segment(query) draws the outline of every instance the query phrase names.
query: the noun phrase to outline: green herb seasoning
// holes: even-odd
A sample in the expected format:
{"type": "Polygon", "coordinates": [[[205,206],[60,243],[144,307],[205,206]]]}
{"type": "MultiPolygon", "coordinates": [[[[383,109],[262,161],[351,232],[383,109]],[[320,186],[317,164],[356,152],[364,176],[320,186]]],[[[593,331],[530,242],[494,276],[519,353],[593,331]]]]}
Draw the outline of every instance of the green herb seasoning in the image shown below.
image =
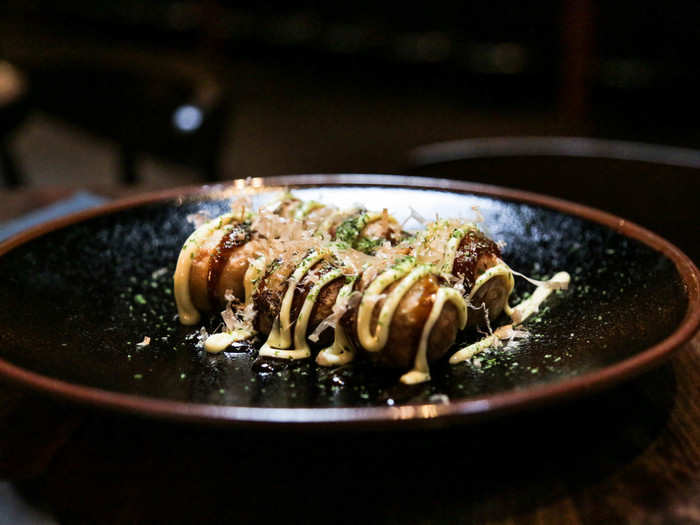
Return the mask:
{"type": "Polygon", "coordinates": [[[357,215],[354,215],[344,220],[336,229],[335,236],[336,240],[342,241],[352,245],[366,224],[368,217],[367,213],[363,212],[357,215]]]}
{"type": "Polygon", "coordinates": [[[416,258],[410,255],[405,255],[394,260],[393,269],[398,269],[403,267],[403,265],[411,265],[415,264],[416,258]]]}
{"type": "Polygon", "coordinates": [[[279,258],[275,258],[271,263],[267,265],[266,271],[269,275],[269,273],[273,273],[276,269],[278,269],[281,264],[281,262],[279,258]]]}
{"type": "Polygon", "coordinates": [[[359,251],[372,255],[377,247],[381,245],[384,241],[383,239],[370,239],[366,237],[359,237],[362,231],[371,219],[369,214],[363,211],[344,220],[337,228],[335,234],[336,240],[346,243],[359,251]]]}
{"type": "Polygon", "coordinates": [[[384,243],[384,239],[380,238],[371,239],[363,236],[358,239],[354,244],[354,248],[360,251],[369,255],[373,255],[378,247],[379,247],[384,243]]]}

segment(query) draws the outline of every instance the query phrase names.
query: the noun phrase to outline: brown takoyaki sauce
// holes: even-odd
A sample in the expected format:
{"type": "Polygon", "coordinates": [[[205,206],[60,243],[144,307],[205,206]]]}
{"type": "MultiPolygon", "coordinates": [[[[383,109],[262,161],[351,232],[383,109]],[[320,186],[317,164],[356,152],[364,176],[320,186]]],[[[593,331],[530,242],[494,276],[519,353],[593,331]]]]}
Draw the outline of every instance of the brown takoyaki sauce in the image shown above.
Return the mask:
{"type": "Polygon", "coordinates": [[[216,296],[216,289],[223,270],[234,251],[238,247],[244,244],[250,240],[250,224],[246,222],[236,224],[223,236],[216,247],[213,254],[210,258],[207,277],[207,288],[209,301],[211,305],[215,305],[220,302],[216,296]]]}
{"type": "Polygon", "coordinates": [[[500,258],[501,254],[498,245],[478,230],[469,230],[462,240],[456,254],[453,266],[453,274],[459,277],[463,276],[465,288],[469,289],[473,286],[475,281],[478,276],[477,265],[480,259],[484,256],[492,256],[500,258]]]}

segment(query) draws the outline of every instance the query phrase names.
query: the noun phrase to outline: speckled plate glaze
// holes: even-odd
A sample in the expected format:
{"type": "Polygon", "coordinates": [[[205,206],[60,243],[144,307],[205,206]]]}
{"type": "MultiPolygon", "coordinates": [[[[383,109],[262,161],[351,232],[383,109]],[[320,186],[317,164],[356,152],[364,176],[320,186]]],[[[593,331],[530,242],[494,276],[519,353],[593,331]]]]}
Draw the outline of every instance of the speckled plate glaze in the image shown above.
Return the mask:
{"type": "MultiPolygon", "coordinates": [[[[650,232],[611,215],[560,200],[514,190],[442,180],[386,176],[324,175],[251,180],[244,191],[242,181],[226,186],[180,190],[123,201],[54,222],[0,244],[0,374],[25,386],[75,401],[149,415],[185,420],[254,425],[314,425],[439,424],[476,419],[579,395],[611,385],[655,365],[693,335],[700,322],[698,270],[682,252],[650,232]],[[213,356],[196,347],[197,328],[183,327],[176,321],[171,279],[179,249],[192,229],[186,215],[203,210],[213,216],[226,210],[232,197],[249,190],[259,205],[283,184],[296,189],[300,197],[346,206],[359,202],[371,209],[387,208],[400,219],[407,216],[409,205],[424,216],[471,216],[476,205],[485,218],[485,230],[495,239],[505,241],[504,259],[519,272],[542,278],[564,269],[574,277],[570,290],[554,294],[538,315],[525,324],[531,336],[517,344],[481,354],[476,362],[451,366],[445,362],[433,364],[431,383],[407,387],[398,383],[399,372],[378,370],[362,363],[328,370],[306,361],[279,365],[256,361],[256,349],[245,345],[213,356]],[[137,346],[148,335],[150,346],[137,346]]],[[[512,303],[534,287],[519,279],[512,303]]],[[[204,323],[210,331],[219,323],[213,318],[204,323]]]]}

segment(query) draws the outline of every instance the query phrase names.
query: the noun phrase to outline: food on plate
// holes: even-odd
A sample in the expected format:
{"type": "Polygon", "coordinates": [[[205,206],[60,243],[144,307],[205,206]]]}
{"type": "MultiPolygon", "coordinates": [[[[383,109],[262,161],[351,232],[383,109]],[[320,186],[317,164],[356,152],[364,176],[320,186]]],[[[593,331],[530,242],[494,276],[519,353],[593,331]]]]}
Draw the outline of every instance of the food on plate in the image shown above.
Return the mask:
{"type": "MultiPolygon", "coordinates": [[[[526,307],[511,308],[507,302],[514,285],[513,272],[501,258],[500,247],[471,222],[455,219],[435,219],[418,232],[408,233],[385,209],[376,213],[360,207],[344,210],[312,201],[303,201],[288,193],[254,213],[246,203],[232,205],[232,211],[200,225],[183,245],[173,279],[180,323],[196,326],[203,313],[221,311],[225,329],[208,337],[204,347],[211,352],[221,351],[237,341],[258,336],[264,341],[259,350],[260,356],[276,359],[314,359],[321,366],[343,365],[360,356],[379,365],[407,370],[400,378],[407,385],[430,380],[429,363],[445,356],[464,329],[491,330],[490,323],[505,311],[516,325],[532,312],[553,288],[567,287],[569,274],[562,273],[552,280],[541,284],[526,307]]],[[[456,351],[449,361],[455,363],[471,357],[485,345],[497,343],[500,337],[512,337],[521,332],[502,327],[488,336],[491,340],[456,351]]]]}

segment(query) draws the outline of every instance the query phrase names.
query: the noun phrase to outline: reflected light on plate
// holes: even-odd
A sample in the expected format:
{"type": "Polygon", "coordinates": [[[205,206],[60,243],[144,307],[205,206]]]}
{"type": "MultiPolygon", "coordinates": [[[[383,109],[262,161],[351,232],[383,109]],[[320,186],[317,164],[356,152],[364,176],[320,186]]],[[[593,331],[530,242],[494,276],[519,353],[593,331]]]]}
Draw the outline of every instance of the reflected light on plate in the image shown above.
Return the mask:
{"type": "MultiPolygon", "coordinates": [[[[441,415],[437,404],[428,404],[424,405],[412,405],[392,407],[391,416],[393,419],[404,420],[408,420],[416,418],[429,419],[438,417],[441,415]]],[[[490,409],[490,404],[488,400],[476,400],[469,403],[469,413],[485,412],[490,409]]]]}
{"type": "Polygon", "coordinates": [[[193,105],[182,105],[175,110],[173,116],[173,125],[179,130],[185,132],[193,132],[201,126],[203,119],[203,114],[200,108],[193,105]]]}
{"type": "Polygon", "coordinates": [[[240,190],[244,190],[250,188],[262,188],[264,185],[264,180],[260,177],[249,177],[245,179],[237,179],[233,181],[233,185],[235,189],[240,190]]]}
{"type": "Polygon", "coordinates": [[[410,405],[406,406],[402,406],[396,407],[391,411],[393,419],[399,419],[399,420],[419,418],[428,419],[437,417],[439,415],[435,405],[431,405],[413,406],[410,405]]]}
{"type": "Polygon", "coordinates": [[[285,188],[278,186],[266,186],[264,178],[258,177],[249,177],[244,179],[234,179],[228,184],[221,184],[213,186],[208,186],[207,189],[215,199],[236,199],[244,195],[268,194],[271,199],[285,188]]]}

